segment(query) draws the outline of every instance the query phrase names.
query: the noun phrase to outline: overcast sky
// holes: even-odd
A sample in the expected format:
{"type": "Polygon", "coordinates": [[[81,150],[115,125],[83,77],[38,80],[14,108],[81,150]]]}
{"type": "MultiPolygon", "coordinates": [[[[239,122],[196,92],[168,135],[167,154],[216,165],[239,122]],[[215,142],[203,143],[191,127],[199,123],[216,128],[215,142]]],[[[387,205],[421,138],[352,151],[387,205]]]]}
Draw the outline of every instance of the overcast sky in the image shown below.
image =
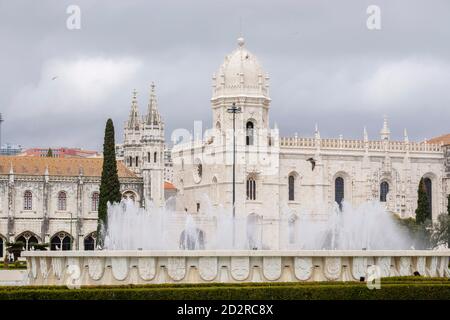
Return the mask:
{"type": "Polygon", "coordinates": [[[3,141],[27,146],[62,146],[101,149],[105,121],[109,116],[115,121],[117,141],[121,143],[123,122],[128,118],[132,89],[137,88],[140,111],[144,113],[147,107],[150,82],[155,81],[160,111],[165,121],[167,138],[175,127],[193,129],[193,120],[203,120],[208,127],[211,121],[211,76],[218,68],[226,55],[236,48],[241,24],[247,48],[254,53],[270,76],[270,94],[272,99],[270,120],[277,123],[282,135],[312,135],[316,122],[323,137],[362,138],[364,125],[371,139],[378,139],[384,113],[388,115],[393,139],[402,139],[403,128],[407,128],[411,140],[421,140],[450,132],[450,0],[422,1],[360,1],[285,1],[239,0],[91,1],[12,1],[0,0],[0,111],[5,119],[2,132],[3,141]],[[67,7],[74,4],[81,8],[81,30],[70,30],[66,28],[67,7]],[[373,3],[381,8],[381,30],[368,30],[366,9],[373,3]]]}

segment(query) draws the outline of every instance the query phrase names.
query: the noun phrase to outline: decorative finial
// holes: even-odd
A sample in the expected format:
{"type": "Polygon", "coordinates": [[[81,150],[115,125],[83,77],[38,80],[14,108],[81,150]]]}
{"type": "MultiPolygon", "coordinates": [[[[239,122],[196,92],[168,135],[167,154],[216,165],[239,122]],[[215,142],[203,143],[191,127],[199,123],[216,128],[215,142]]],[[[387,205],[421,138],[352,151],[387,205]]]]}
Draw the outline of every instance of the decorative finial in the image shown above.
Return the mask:
{"type": "Polygon", "coordinates": [[[242,36],[237,39],[239,47],[243,47],[245,43],[245,41],[243,37],[242,36]]]}
{"type": "Polygon", "coordinates": [[[405,127],[404,132],[404,142],[409,142],[408,133],[407,134],[407,130],[405,127]]]}
{"type": "Polygon", "coordinates": [[[137,100],[137,90],[135,89],[133,89],[133,101],[137,100]]]}
{"type": "Polygon", "coordinates": [[[368,135],[366,126],[364,126],[364,134],[363,132],[364,136],[364,141],[367,142],[368,140],[368,135]]]}
{"type": "Polygon", "coordinates": [[[389,140],[390,138],[390,130],[388,124],[388,117],[385,115],[384,114],[383,126],[380,132],[381,140],[389,140]]]}
{"type": "Polygon", "coordinates": [[[151,92],[154,93],[155,91],[155,85],[153,81],[151,83],[151,92]]]}

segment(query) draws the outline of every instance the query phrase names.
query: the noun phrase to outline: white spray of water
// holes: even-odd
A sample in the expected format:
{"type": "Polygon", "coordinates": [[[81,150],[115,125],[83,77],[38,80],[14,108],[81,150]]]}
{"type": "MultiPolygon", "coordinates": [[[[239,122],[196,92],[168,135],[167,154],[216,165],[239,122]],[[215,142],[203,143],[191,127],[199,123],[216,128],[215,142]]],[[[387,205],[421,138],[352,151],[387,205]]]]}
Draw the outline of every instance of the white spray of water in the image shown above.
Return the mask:
{"type": "Polygon", "coordinates": [[[367,202],[354,209],[344,202],[342,212],[336,205],[330,214],[318,216],[305,213],[293,216],[285,205],[278,220],[279,230],[279,243],[264,243],[264,224],[256,216],[248,217],[236,213],[237,218],[233,220],[231,211],[220,206],[214,207],[207,201],[202,213],[192,214],[175,211],[173,201],[168,200],[165,208],[151,207],[147,209],[139,208],[130,200],[118,204],[108,206],[108,223],[104,248],[111,250],[165,250],[188,249],[194,250],[207,249],[233,249],[237,250],[250,249],[304,249],[369,250],[410,249],[414,242],[379,202],[367,202]],[[235,241],[233,241],[233,227],[235,231],[235,241]]]}

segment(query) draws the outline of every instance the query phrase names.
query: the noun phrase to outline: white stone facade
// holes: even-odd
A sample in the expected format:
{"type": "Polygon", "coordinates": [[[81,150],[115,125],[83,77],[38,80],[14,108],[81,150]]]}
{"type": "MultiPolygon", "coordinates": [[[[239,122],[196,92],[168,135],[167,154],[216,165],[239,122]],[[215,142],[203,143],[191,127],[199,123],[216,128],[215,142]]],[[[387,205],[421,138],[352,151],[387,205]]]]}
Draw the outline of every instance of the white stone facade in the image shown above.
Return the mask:
{"type": "Polygon", "coordinates": [[[345,201],[355,207],[368,200],[378,200],[384,202],[388,210],[404,217],[413,217],[416,208],[418,184],[421,178],[427,179],[431,201],[431,215],[433,219],[447,210],[447,196],[450,191],[450,175],[446,160],[450,155],[441,144],[410,142],[405,129],[403,141],[392,141],[386,118],[378,140],[370,140],[365,129],[361,140],[333,139],[321,138],[317,125],[313,138],[295,137],[280,137],[277,128],[269,126],[269,111],[271,102],[268,89],[268,77],[254,55],[245,48],[243,39],[239,39],[239,47],[227,56],[213,79],[213,91],[211,100],[213,127],[201,137],[173,146],[172,153],[174,168],[174,183],[178,191],[177,208],[202,215],[210,202],[213,207],[232,208],[233,144],[233,115],[228,109],[234,104],[242,109],[235,114],[236,146],[236,217],[259,219],[264,229],[263,240],[272,249],[279,248],[279,229],[273,221],[277,221],[284,210],[295,217],[301,214],[308,214],[317,219],[325,219],[337,202],[345,201]],[[381,193],[382,182],[390,191],[381,193]]]}

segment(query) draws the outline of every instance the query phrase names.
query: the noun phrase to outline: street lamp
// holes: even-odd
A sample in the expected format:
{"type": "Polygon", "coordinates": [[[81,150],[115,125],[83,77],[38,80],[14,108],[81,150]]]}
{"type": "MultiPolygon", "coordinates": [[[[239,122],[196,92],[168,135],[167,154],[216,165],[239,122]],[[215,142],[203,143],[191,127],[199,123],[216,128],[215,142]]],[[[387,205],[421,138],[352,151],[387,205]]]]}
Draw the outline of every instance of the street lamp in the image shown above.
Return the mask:
{"type": "Polygon", "coordinates": [[[241,107],[237,107],[235,102],[234,104],[233,102],[232,106],[227,109],[227,112],[233,114],[233,165],[232,186],[232,203],[233,231],[232,237],[233,241],[233,249],[235,246],[235,183],[236,185],[235,177],[236,149],[236,145],[235,141],[236,137],[235,132],[235,118],[237,113],[241,113],[242,110],[241,107]]]}

